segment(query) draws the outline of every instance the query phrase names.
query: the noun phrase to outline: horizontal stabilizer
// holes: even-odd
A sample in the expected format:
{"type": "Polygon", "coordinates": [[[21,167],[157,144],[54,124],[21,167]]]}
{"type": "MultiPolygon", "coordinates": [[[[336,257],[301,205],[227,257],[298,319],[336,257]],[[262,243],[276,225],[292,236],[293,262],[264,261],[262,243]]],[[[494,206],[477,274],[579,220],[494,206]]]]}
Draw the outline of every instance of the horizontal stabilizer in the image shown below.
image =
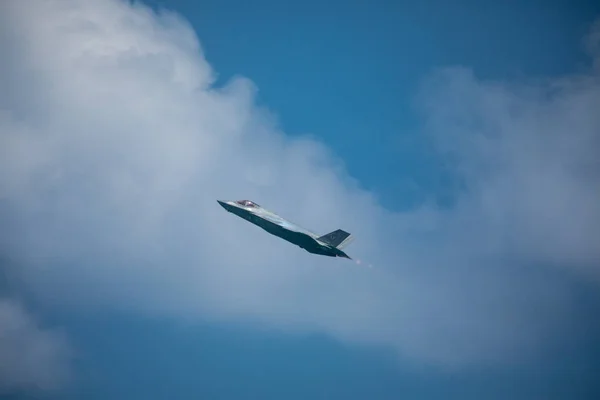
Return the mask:
{"type": "Polygon", "coordinates": [[[340,247],[340,245],[348,243],[351,236],[351,234],[340,229],[337,230],[322,236],[316,239],[327,244],[334,247],[340,247]]]}

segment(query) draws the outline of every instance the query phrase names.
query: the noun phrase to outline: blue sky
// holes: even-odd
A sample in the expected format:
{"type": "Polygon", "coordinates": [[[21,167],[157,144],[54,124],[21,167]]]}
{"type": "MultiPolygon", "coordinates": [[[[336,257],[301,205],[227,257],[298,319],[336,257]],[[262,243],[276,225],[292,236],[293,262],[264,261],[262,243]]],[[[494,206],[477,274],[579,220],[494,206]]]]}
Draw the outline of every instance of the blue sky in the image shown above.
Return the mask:
{"type": "Polygon", "coordinates": [[[154,10],[165,8],[180,14],[157,17],[144,7],[113,1],[73,2],[69,11],[49,2],[27,7],[16,1],[0,6],[0,56],[1,87],[0,100],[0,194],[0,323],[0,396],[17,399],[165,399],[169,398],[352,399],[590,399],[598,396],[600,290],[598,166],[600,87],[592,62],[600,60],[599,48],[586,55],[584,42],[600,12],[597,2],[428,2],[417,5],[394,2],[333,4],[324,2],[148,1],[154,10]],[[374,269],[310,256],[221,213],[214,199],[249,197],[302,225],[323,232],[341,227],[358,236],[348,252],[374,269]]]}
{"type": "Polygon", "coordinates": [[[223,82],[236,75],[249,77],[258,87],[258,101],[273,111],[288,134],[313,134],[326,143],[343,159],[352,175],[365,187],[375,192],[387,208],[400,209],[413,206],[429,195],[437,195],[442,202],[449,196],[449,179],[427,141],[418,134],[420,119],[413,100],[423,80],[436,68],[459,65],[471,68],[481,79],[504,80],[538,79],[579,71],[589,62],[581,41],[600,10],[595,1],[540,1],[514,2],[482,1],[475,5],[466,1],[450,2],[434,0],[419,2],[349,2],[342,7],[334,2],[311,1],[294,3],[263,0],[251,4],[235,1],[152,1],[154,5],[176,10],[190,20],[198,34],[207,57],[223,82]]]}

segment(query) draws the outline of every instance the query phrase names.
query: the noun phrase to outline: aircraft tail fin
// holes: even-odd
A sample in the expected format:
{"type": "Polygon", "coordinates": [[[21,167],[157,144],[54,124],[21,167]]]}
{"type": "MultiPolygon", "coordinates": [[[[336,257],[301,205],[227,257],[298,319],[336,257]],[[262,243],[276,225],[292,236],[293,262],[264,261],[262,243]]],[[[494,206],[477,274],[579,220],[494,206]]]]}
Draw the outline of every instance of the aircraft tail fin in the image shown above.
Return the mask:
{"type": "Polygon", "coordinates": [[[351,234],[340,229],[337,230],[322,236],[318,238],[318,240],[328,244],[339,249],[343,248],[353,240],[353,238],[351,234]]]}

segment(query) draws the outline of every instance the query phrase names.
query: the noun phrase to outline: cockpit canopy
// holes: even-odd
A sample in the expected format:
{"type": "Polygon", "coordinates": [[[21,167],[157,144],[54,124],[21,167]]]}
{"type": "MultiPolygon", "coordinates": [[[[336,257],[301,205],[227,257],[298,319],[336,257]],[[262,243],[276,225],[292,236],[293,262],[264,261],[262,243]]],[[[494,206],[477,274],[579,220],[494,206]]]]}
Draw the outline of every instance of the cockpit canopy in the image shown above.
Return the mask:
{"type": "Polygon", "coordinates": [[[255,208],[259,207],[257,204],[249,200],[240,200],[236,201],[237,204],[244,207],[248,207],[255,208]]]}

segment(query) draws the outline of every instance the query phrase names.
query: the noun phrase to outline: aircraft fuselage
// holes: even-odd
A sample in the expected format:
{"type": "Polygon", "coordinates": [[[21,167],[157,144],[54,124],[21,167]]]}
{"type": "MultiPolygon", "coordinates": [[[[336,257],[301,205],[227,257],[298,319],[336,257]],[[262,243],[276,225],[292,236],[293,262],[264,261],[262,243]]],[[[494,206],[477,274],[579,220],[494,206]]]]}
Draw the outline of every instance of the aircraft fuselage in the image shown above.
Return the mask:
{"type": "Polygon", "coordinates": [[[325,256],[350,258],[333,242],[327,243],[321,240],[323,238],[328,239],[332,236],[335,241],[335,234],[343,235],[340,242],[348,241],[350,234],[339,230],[325,236],[321,237],[294,224],[248,200],[242,201],[224,201],[218,200],[218,203],[229,212],[234,214],[258,226],[268,232],[302,248],[311,253],[325,256]]]}

